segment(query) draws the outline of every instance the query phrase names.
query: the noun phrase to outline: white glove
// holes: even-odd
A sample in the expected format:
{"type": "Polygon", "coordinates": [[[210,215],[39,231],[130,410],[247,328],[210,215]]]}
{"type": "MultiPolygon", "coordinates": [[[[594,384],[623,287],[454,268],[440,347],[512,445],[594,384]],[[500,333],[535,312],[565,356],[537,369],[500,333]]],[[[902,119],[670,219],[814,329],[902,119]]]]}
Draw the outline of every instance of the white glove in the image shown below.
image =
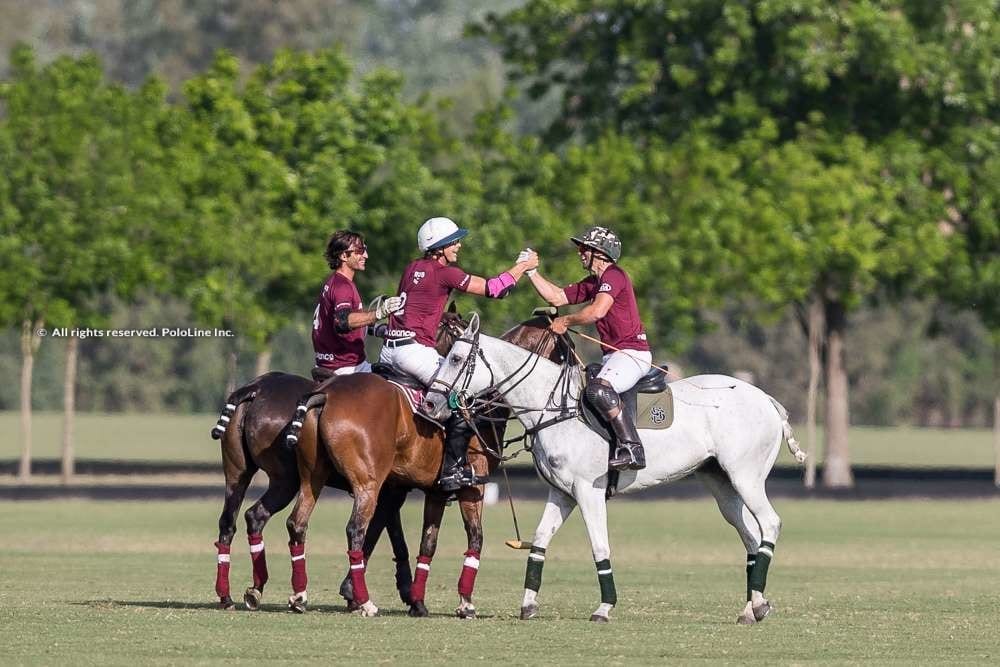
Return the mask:
{"type": "Polygon", "coordinates": [[[392,297],[385,297],[380,299],[375,309],[375,316],[378,321],[385,318],[389,315],[401,309],[403,305],[403,299],[397,295],[392,297]]]}
{"type": "MultiPolygon", "coordinates": [[[[516,263],[520,263],[526,261],[531,258],[534,253],[531,248],[527,248],[520,252],[517,258],[516,263]]],[[[537,269],[532,269],[525,271],[525,275],[531,276],[536,273],[537,269]]]]}

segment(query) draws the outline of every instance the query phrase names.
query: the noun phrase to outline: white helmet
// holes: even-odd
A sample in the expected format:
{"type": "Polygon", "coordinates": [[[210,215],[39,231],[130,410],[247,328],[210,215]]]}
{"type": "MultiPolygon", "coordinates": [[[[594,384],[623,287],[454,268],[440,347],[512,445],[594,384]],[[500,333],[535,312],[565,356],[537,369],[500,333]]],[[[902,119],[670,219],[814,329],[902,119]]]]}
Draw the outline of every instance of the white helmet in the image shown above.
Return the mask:
{"type": "Polygon", "coordinates": [[[468,234],[468,229],[459,228],[451,219],[446,217],[435,217],[429,219],[422,224],[417,233],[417,243],[421,253],[445,247],[459,240],[468,234]]]}

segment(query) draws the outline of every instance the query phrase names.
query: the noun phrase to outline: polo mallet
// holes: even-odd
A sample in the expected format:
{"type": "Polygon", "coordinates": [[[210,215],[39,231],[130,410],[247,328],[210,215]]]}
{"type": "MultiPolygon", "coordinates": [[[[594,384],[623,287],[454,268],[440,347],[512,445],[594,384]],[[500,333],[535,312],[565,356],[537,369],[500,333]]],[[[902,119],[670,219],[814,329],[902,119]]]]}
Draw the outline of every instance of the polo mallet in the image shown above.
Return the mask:
{"type": "Polygon", "coordinates": [[[506,540],[504,544],[513,549],[527,550],[533,546],[531,542],[522,541],[520,534],[518,521],[516,515],[512,497],[510,484],[508,475],[505,467],[501,466],[504,475],[509,503],[511,509],[513,522],[516,536],[516,540],[506,540]]]}

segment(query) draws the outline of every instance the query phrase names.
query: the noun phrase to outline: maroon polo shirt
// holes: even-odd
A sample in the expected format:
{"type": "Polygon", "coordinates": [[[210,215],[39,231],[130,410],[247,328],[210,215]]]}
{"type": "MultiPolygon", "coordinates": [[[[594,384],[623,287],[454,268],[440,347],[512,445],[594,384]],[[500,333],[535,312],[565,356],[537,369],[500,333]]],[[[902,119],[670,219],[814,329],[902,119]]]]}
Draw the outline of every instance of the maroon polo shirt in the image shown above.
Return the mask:
{"type": "Polygon", "coordinates": [[[314,315],[312,336],[316,366],[334,370],[362,363],[366,358],[364,342],[365,328],[361,327],[345,333],[337,333],[335,325],[335,312],[343,310],[350,312],[363,310],[360,295],[354,283],[340,273],[333,272],[324,285],[314,315]]]}
{"type": "Polygon", "coordinates": [[[615,351],[606,345],[612,345],[620,349],[646,351],[650,350],[644,328],[641,322],[632,284],[627,274],[618,265],[614,264],[605,270],[599,282],[596,276],[592,275],[579,282],[566,286],[564,292],[570,304],[578,304],[593,300],[600,293],[606,293],[615,301],[605,316],[596,322],[596,328],[603,344],[602,348],[606,354],[615,351]]]}
{"type": "Polygon", "coordinates": [[[404,300],[402,308],[391,315],[389,321],[387,336],[393,338],[415,337],[416,341],[431,348],[435,346],[437,330],[449,296],[452,290],[467,291],[471,276],[456,265],[443,266],[435,259],[418,259],[407,265],[399,284],[398,293],[404,300]]]}

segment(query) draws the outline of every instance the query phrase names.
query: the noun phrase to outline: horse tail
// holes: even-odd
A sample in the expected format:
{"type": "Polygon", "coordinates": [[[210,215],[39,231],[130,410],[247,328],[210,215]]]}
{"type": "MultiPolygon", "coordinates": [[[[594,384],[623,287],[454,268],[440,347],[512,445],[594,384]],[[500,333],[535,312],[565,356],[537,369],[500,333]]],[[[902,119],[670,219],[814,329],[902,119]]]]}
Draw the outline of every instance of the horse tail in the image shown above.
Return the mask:
{"type": "Polygon", "coordinates": [[[326,396],[325,392],[315,392],[303,396],[299,401],[293,418],[288,427],[285,440],[286,447],[290,449],[295,447],[298,441],[305,417],[309,410],[317,408],[322,408],[326,403],[326,396]]]}
{"type": "Polygon", "coordinates": [[[211,437],[215,440],[221,439],[230,424],[232,417],[236,409],[241,403],[252,400],[257,394],[259,386],[255,381],[234,391],[227,399],[227,401],[216,424],[211,431],[211,437]]]}
{"type": "Polygon", "coordinates": [[[794,436],[793,431],[788,419],[789,415],[787,409],[783,406],[774,398],[768,395],[769,400],[776,409],[782,421],[782,425],[783,437],[791,454],[795,457],[796,461],[801,464],[806,460],[808,454],[802,450],[794,436]]]}

